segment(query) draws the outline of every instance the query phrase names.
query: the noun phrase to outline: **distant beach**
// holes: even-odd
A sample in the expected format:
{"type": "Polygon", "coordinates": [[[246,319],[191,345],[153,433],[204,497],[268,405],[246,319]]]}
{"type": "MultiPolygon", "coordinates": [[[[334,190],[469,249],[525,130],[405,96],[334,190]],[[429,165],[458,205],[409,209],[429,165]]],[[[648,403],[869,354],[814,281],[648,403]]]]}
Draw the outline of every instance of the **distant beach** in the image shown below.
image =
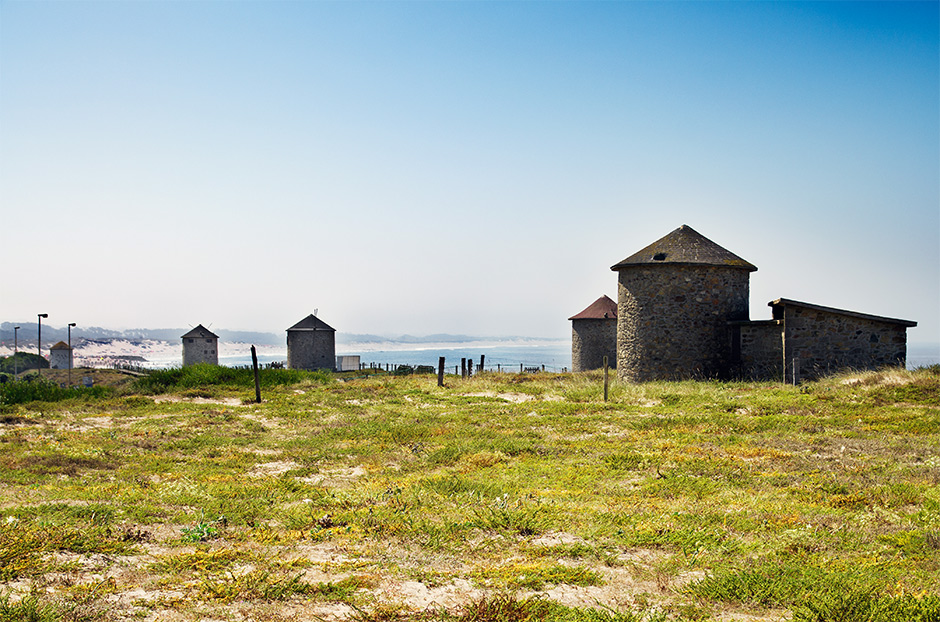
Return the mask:
{"type": "MultiPolygon", "coordinates": [[[[559,371],[571,368],[570,343],[566,341],[543,341],[533,342],[520,340],[507,342],[478,341],[458,343],[429,343],[420,345],[391,342],[372,342],[337,346],[336,356],[359,355],[361,363],[366,366],[407,365],[431,365],[437,367],[439,356],[444,356],[449,370],[453,364],[459,366],[461,358],[472,358],[478,365],[480,356],[484,355],[486,368],[517,368],[521,363],[524,367],[545,366],[546,370],[559,371]]],[[[182,357],[181,345],[166,343],[163,349],[149,348],[150,355],[142,366],[154,368],[166,368],[180,365],[182,357]]],[[[219,363],[228,366],[251,365],[250,344],[244,343],[220,342],[219,363]]],[[[270,346],[256,346],[259,365],[287,361],[286,347],[270,346]]],[[[76,362],[80,353],[76,350],[76,362]]]]}
{"type": "MultiPolygon", "coordinates": [[[[387,341],[379,341],[337,345],[336,355],[359,355],[361,363],[366,366],[409,365],[430,365],[436,367],[440,356],[444,356],[447,370],[452,371],[460,365],[461,358],[472,359],[477,367],[482,354],[485,358],[486,369],[517,370],[521,364],[525,368],[545,366],[546,371],[560,372],[571,369],[571,346],[569,340],[537,340],[516,339],[501,341],[438,342],[421,344],[387,341]]],[[[74,348],[74,363],[76,367],[110,367],[119,364],[158,369],[180,366],[182,359],[182,344],[158,340],[138,340],[121,339],[85,341],[74,348]]],[[[940,364],[940,344],[915,344],[908,345],[907,367],[911,369],[924,366],[940,364]]],[[[242,342],[220,342],[219,363],[226,366],[251,365],[250,344],[242,342]]],[[[260,365],[287,361],[286,346],[255,345],[260,365]]],[[[0,357],[13,355],[13,348],[0,345],[0,357]]],[[[36,351],[20,347],[22,351],[36,351]]]]}

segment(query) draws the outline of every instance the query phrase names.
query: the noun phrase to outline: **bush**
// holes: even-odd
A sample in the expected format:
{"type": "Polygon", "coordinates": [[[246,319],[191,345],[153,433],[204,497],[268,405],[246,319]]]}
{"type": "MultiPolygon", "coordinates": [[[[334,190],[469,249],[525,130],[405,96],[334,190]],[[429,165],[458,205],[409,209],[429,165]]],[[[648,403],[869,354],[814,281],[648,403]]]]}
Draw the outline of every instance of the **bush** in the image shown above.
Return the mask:
{"type": "Polygon", "coordinates": [[[84,398],[98,398],[112,395],[114,390],[110,387],[97,386],[93,387],[81,387],[63,388],[52,382],[41,380],[27,382],[23,381],[0,383],[0,408],[8,406],[36,401],[53,402],[77,397],[84,398]]]}
{"type": "Polygon", "coordinates": [[[46,369],[49,368],[49,361],[39,355],[26,352],[17,352],[14,356],[0,357],[0,372],[11,374],[15,371],[19,373],[29,370],[40,368],[46,369]]]}
{"type": "Polygon", "coordinates": [[[940,622],[940,596],[930,595],[919,597],[910,595],[898,596],[881,596],[868,592],[852,592],[845,594],[835,594],[810,602],[794,611],[794,622],[940,622]]]}
{"type": "MultiPolygon", "coordinates": [[[[228,367],[205,364],[198,364],[184,367],[156,370],[135,381],[134,389],[146,394],[156,394],[183,389],[192,389],[213,386],[240,388],[254,387],[253,369],[249,367],[228,367]]],[[[259,369],[259,380],[262,387],[270,387],[297,384],[304,381],[327,383],[333,378],[329,371],[310,371],[287,369],[259,369]]]]}

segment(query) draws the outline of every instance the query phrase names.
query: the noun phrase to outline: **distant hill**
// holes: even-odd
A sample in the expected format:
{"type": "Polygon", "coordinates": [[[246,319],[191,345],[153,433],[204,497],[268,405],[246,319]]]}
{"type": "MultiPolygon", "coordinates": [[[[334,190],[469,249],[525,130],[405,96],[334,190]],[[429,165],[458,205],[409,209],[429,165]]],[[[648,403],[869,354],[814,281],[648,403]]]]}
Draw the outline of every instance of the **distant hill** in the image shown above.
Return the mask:
{"type": "MultiPolygon", "coordinates": [[[[441,333],[422,336],[408,335],[393,336],[370,334],[336,333],[337,344],[382,343],[419,344],[428,343],[460,343],[476,341],[501,342],[526,341],[555,341],[555,339],[518,336],[503,336],[499,337],[441,333]]],[[[73,346],[82,340],[103,341],[121,339],[133,341],[152,340],[175,342],[192,328],[135,328],[121,331],[95,327],[74,327],[71,333],[73,346]]],[[[216,329],[209,327],[224,342],[240,342],[271,346],[286,345],[286,334],[265,332],[216,329]]],[[[12,346],[14,338],[14,326],[19,325],[21,329],[17,333],[17,340],[24,348],[26,344],[35,344],[37,333],[37,324],[3,322],[0,326],[0,340],[5,345],[12,346]]],[[[68,329],[45,324],[41,325],[43,343],[48,344],[68,340],[68,329]]]]}

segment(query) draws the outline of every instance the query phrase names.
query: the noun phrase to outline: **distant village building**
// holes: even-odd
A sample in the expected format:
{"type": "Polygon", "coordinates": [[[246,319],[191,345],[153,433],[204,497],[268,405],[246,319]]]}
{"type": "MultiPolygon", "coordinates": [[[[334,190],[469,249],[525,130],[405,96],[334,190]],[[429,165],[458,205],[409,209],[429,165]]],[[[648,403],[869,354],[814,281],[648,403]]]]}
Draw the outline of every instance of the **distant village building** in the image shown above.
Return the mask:
{"type": "Polygon", "coordinates": [[[360,368],[360,355],[341,355],[336,357],[335,370],[340,372],[351,371],[358,371],[360,368]]]}
{"type": "Polygon", "coordinates": [[[213,365],[218,365],[218,336],[200,324],[196,327],[182,336],[183,362],[183,367],[202,363],[213,365]]]}
{"type": "Polygon", "coordinates": [[[311,314],[293,326],[287,329],[287,358],[288,368],[294,369],[315,370],[323,369],[334,370],[336,365],[335,346],[335,330],[317,317],[311,314]]]}
{"type": "Polygon", "coordinates": [[[67,343],[60,341],[50,348],[49,365],[50,369],[70,369],[72,365],[72,350],[67,343]]]}
{"type": "MultiPolygon", "coordinates": [[[[772,301],[772,320],[749,320],[749,275],[758,268],[685,225],[611,267],[618,275],[618,301],[616,315],[616,362],[619,379],[631,382],[696,378],[772,378],[796,382],[847,369],[875,369],[886,366],[904,366],[906,361],[907,328],[916,326],[916,322],[821,306],[783,298],[772,301]]],[[[572,363],[575,370],[596,366],[596,359],[585,360],[585,338],[575,330],[573,316],[572,363]]],[[[591,350],[603,348],[593,344],[591,350]]]]}
{"type": "Polygon", "coordinates": [[[617,304],[605,294],[579,313],[569,318],[572,323],[572,371],[577,372],[603,368],[604,364],[604,357],[607,357],[609,367],[616,367],[617,320],[617,304]]]}

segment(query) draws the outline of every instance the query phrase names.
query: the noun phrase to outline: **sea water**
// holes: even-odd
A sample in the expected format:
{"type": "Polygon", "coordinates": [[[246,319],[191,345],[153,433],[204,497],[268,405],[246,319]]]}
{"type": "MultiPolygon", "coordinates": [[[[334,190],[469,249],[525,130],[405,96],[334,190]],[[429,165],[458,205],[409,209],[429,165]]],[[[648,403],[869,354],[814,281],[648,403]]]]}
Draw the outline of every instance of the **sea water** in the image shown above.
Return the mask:
{"type": "MultiPolygon", "coordinates": [[[[343,344],[337,346],[336,355],[359,355],[361,364],[368,366],[427,365],[437,368],[439,356],[444,356],[446,372],[459,370],[461,358],[472,359],[475,369],[479,364],[481,354],[485,357],[486,370],[518,371],[520,367],[526,368],[545,367],[546,371],[560,372],[571,369],[571,347],[568,341],[546,341],[542,343],[525,342],[513,344],[477,342],[440,344],[407,348],[402,344],[370,344],[363,346],[343,344]]],[[[940,364],[940,344],[908,344],[907,369],[940,364]]],[[[226,366],[251,366],[250,344],[222,342],[220,346],[219,364],[226,366]]],[[[147,359],[139,365],[152,368],[178,367],[181,363],[181,346],[175,344],[160,354],[142,351],[138,353],[147,359]]],[[[258,346],[257,353],[259,365],[286,362],[286,347],[258,346]]]]}
{"type": "MultiPolygon", "coordinates": [[[[478,367],[483,355],[485,370],[517,371],[521,368],[537,368],[555,372],[568,371],[571,367],[571,343],[559,342],[548,342],[544,344],[506,345],[449,344],[445,347],[413,349],[376,349],[358,350],[352,347],[338,347],[336,351],[337,356],[359,355],[361,366],[389,368],[400,365],[427,365],[437,369],[440,356],[445,358],[445,370],[449,373],[459,369],[463,358],[473,361],[474,369],[478,367]]],[[[227,366],[251,365],[251,357],[248,345],[243,353],[233,352],[219,356],[219,364],[227,366]]],[[[286,361],[286,351],[276,352],[259,352],[258,357],[259,365],[286,361]]]]}

